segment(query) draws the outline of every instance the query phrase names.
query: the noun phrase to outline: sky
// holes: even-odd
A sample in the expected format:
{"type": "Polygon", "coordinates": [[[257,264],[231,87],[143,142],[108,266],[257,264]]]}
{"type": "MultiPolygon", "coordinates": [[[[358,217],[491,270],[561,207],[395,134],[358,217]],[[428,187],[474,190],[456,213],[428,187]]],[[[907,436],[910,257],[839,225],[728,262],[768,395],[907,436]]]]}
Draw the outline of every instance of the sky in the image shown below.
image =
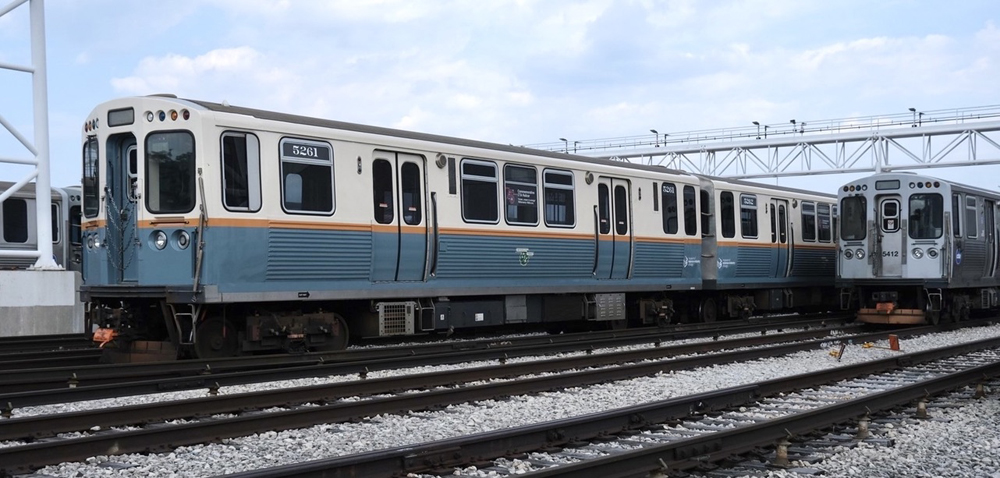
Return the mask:
{"type": "MultiPolygon", "coordinates": [[[[995,0],[856,0],[582,0],[345,0],[213,0],[156,2],[116,0],[49,0],[45,5],[52,185],[80,184],[81,125],[96,104],[117,97],[163,93],[254,108],[515,145],[639,135],[649,131],[674,132],[770,123],[903,113],[910,107],[927,110],[1000,105],[1000,4],[995,0]]],[[[27,137],[33,138],[30,74],[0,70],[0,115],[27,137]]],[[[26,3],[0,19],[0,63],[30,65],[29,7],[26,3]]],[[[1000,182],[1000,166],[978,166],[932,171],[936,175],[996,190],[1000,182]]],[[[0,157],[27,158],[31,156],[6,130],[0,129],[0,157]]],[[[30,170],[0,162],[0,180],[17,180],[30,170]]],[[[781,185],[803,186],[792,179],[781,179],[781,185]]]]}

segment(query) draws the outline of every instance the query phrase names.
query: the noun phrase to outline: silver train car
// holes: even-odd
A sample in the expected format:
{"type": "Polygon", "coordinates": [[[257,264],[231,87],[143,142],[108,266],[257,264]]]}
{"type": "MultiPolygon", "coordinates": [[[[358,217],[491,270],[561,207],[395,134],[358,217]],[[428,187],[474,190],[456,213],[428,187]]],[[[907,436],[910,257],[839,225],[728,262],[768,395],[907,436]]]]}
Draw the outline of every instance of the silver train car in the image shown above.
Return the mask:
{"type": "MultiPolygon", "coordinates": [[[[51,187],[51,208],[52,248],[55,262],[67,270],[81,271],[81,251],[80,229],[81,207],[81,189],[78,185],[63,188],[51,187]]],[[[35,183],[28,183],[0,204],[0,250],[19,251],[37,249],[37,228],[35,210],[35,183]]],[[[35,263],[35,259],[18,257],[0,257],[0,269],[9,270],[29,268],[35,263]]],[[[0,192],[8,190],[15,183],[0,181],[0,192]]]]}
{"type": "Polygon", "coordinates": [[[1000,248],[997,244],[1000,194],[928,176],[908,173],[880,173],[844,185],[839,192],[841,224],[837,280],[843,310],[858,310],[858,320],[871,323],[894,324],[934,323],[967,319],[973,311],[997,308],[1000,277],[997,270],[1000,248]]]}
{"type": "Polygon", "coordinates": [[[743,316],[762,311],[837,306],[831,295],[836,247],[830,233],[835,197],[810,192],[701,177],[662,168],[593,159],[566,154],[312,118],[165,96],[110,100],[94,109],[83,127],[83,189],[84,283],[80,298],[89,304],[88,320],[100,327],[94,339],[129,354],[219,356],[262,350],[341,349],[354,337],[408,335],[484,326],[534,324],[552,330],[578,325],[626,327],[630,318],[644,324],[743,316]]]}

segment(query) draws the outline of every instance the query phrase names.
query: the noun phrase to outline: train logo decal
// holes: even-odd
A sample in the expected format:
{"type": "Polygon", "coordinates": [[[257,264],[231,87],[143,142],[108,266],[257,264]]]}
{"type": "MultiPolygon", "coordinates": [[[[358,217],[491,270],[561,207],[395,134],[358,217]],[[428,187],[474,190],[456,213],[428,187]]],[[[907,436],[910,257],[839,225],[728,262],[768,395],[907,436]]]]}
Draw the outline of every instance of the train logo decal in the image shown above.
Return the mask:
{"type": "Polygon", "coordinates": [[[690,257],[684,256],[683,259],[683,267],[685,268],[692,267],[696,266],[700,264],[700,258],[694,257],[690,257]]]}
{"type": "Polygon", "coordinates": [[[962,260],[962,253],[961,249],[956,249],[955,254],[955,263],[956,265],[960,265],[962,260]]]}
{"type": "Polygon", "coordinates": [[[727,259],[719,258],[717,262],[718,269],[723,269],[727,268],[732,265],[735,265],[735,261],[731,259],[727,259]]]}
{"type": "Polygon", "coordinates": [[[526,266],[531,258],[535,254],[527,248],[518,248],[514,250],[519,254],[519,262],[521,266],[526,266]]]}

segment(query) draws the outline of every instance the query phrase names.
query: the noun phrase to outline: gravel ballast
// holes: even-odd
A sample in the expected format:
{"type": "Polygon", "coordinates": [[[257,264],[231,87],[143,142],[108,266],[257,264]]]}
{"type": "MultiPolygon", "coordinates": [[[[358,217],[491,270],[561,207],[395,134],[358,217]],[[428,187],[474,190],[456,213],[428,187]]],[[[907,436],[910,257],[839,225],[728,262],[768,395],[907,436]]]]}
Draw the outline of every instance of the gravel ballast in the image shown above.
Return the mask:
{"type": "MultiPolygon", "coordinates": [[[[885,348],[865,348],[858,344],[849,345],[840,362],[828,352],[834,349],[835,338],[825,347],[780,357],[660,375],[576,389],[451,406],[437,412],[416,412],[400,416],[374,416],[360,423],[326,424],[304,429],[274,432],[226,440],[218,444],[181,447],[168,454],[101,456],[88,459],[86,463],[66,463],[44,468],[37,473],[52,476],[179,477],[216,475],[425,442],[568,417],[713,390],[883,358],[898,354],[885,348]]],[[[921,421],[920,428],[940,426],[928,438],[916,436],[921,430],[894,430],[895,447],[887,448],[864,444],[812,466],[826,471],[826,476],[970,476],[1000,478],[998,462],[978,460],[979,455],[994,457],[1000,452],[1000,416],[996,396],[992,395],[960,409],[948,409],[947,414],[956,414],[955,422],[921,421]],[[954,457],[946,462],[941,456],[954,457]]],[[[910,338],[902,341],[902,352],[913,352],[1000,335],[1000,325],[910,338]]],[[[783,471],[774,471],[773,476],[795,476],[783,471]]],[[[65,405],[60,411],[70,411],[73,405],[65,405]]],[[[310,382],[297,380],[299,386],[310,382]]]]}

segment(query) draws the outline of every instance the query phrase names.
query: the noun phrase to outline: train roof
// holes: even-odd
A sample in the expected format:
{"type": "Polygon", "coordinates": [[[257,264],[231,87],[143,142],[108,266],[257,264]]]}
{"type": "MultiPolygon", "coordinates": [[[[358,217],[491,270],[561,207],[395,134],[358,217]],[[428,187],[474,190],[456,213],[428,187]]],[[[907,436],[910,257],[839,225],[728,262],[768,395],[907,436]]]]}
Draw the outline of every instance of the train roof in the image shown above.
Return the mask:
{"type": "Polygon", "coordinates": [[[727,183],[747,187],[762,188],[772,190],[782,191],[802,195],[825,197],[835,202],[837,197],[836,193],[829,193],[805,190],[801,189],[777,185],[771,185],[739,179],[725,177],[701,176],[707,179],[723,183],[727,183]]]}
{"type": "MultiPolygon", "coordinates": [[[[263,110],[190,99],[182,99],[212,111],[245,115],[260,119],[380,135],[484,149],[522,154],[527,154],[604,166],[624,167],[632,169],[658,172],[693,177],[690,173],[658,166],[646,165],[588,157],[584,156],[488,142],[374,126],[263,110]]],[[[173,95],[152,95],[171,97],[173,95]]]]}
{"type": "MultiPolygon", "coordinates": [[[[16,192],[13,194],[28,195],[33,195],[35,191],[36,182],[29,182],[22,187],[16,192]]],[[[5,181],[0,181],[0,193],[7,191],[9,189],[16,184],[15,182],[5,181]]],[[[60,188],[56,187],[52,187],[52,197],[56,198],[60,196],[59,192],[60,188]]]]}

